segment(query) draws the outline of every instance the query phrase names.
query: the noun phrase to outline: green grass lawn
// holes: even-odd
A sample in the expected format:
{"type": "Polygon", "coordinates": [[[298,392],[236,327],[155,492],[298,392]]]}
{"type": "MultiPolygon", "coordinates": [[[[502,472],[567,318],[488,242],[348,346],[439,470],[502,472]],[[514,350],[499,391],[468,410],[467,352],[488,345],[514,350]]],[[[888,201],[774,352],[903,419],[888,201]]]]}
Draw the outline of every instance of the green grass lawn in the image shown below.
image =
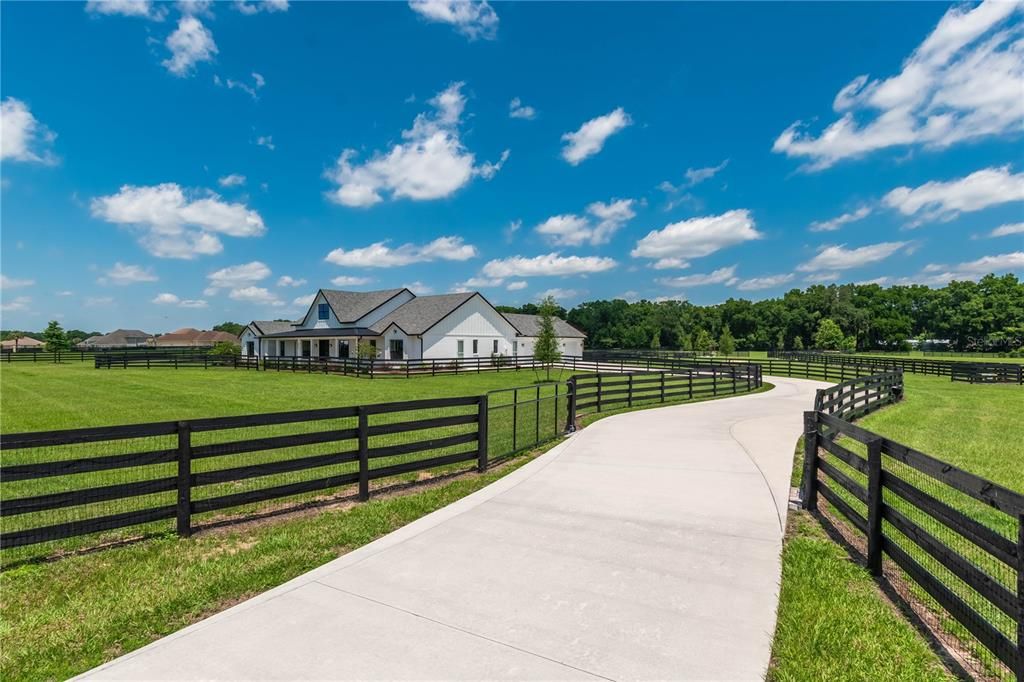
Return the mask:
{"type": "MultiPolygon", "coordinates": [[[[944,679],[936,655],[929,654],[923,639],[884,600],[867,571],[849,558],[845,550],[827,538],[818,523],[805,512],[791,512],[790,531],[783,553],[783,579],[771,677],[776,680],[873,679],[944,679]]],[[[1005,437],[1019,431],[1024,407],[1024,391],[1019,386],[955,384],[947,378],[905,374],[905,400],[858,420],[861,426],[1012,489],[1024,492],[1024,439],[1005,437]]],[[[902,468],[898,474],[1006,536],[1016,534],[1016,524],[1003,514],[902,468]]],[[[886,494],[886,500],[987,570],[996,579],[1013,589],[1016,573],[941,527],[932,520],[886,494]]],[[[918,561],[1012,637],[1014,623],[969,589],[924,553],[901,542],[918,561]]],[[[994,658],[973,642],[964,629],[943,613],[919,588],[911,584],[913,595],[937,615],[943,629],[961,639],[965,649],[975,654],[988,676],[1006,675],[994,663],[994,658]]],[[[863,505],[833,484],[854,507],[863,511],[863,505]]],[[[803,448],[799,445],[794,481],[798,481],[803,448]]],[[[864,449],[844,438],[843,444],[864,455],[864,449]]],[[[862,482],[863,477],[843,465],[841,470],[862,482]]]]}

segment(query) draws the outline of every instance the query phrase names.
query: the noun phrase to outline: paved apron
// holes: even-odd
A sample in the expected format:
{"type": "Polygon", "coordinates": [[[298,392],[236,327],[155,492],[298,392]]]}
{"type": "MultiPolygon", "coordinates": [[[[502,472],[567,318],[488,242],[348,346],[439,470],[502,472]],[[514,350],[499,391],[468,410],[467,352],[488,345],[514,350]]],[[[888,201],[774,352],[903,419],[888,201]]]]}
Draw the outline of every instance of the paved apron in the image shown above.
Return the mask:
{"type": "Polygon", "coordinates": [[[85,674],[85,679],[761,679],[768,664],[778,596],[781,544],[795,444],[819,381],[767,377],[777,388],[761,394],[633,412],[598,421],[522,468],[478,492],[279,587],[85,674]]]}

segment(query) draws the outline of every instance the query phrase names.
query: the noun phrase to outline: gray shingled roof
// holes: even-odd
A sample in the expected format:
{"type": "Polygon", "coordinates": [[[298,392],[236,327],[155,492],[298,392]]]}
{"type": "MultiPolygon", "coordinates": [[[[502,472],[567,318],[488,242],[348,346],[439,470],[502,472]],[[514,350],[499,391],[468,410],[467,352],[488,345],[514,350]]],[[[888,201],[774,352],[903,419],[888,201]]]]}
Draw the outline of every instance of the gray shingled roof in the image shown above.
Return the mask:
{"type": "MultiPolygon", "coordinates": [[[[540,325],[540,315],[504,313],[504,317],[519,331],[522,336],[535,337],[539,335],[540,325]]],[[[552,317],[553,324],[556,336],[563,338],[586,338],[585,334],[561,318],[552,317]]]]}
{"type": "Polygon", "coordinates": [[[408,335],[419,335],[426,331],[466,301],[474,296],[476,292],[457,293],[417,297],[404,304],[371,326],[381,334],[390,324],[395,323],[408,335]]]}
{"type": "Polygon", "coordinates": [[[353,323],[383,304],[405,289],[402,288],[386,290],[363,292],[332,290],[325,289],[321,290],[340,323],[353,323]]]}
{"type": "Polygon", "coordinates": [[[254,320],[249,324],[255,328],[263,335],[265,335],[294,330],[296,323],[289,321],[282,321],[278,320],[268,321],[258,321],[254,320]]]}

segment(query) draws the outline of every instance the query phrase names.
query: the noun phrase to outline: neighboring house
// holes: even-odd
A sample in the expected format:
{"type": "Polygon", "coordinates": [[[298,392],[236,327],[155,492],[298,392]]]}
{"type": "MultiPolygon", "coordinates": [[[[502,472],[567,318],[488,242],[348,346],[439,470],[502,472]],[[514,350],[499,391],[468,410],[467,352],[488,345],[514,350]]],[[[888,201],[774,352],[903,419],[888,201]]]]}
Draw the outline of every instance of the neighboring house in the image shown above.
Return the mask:
{"type": "Polygon", "coordinates": [[[105,349],[135,347],[146,347],[152,335],[140,330],[133,330],[119,329],[98,337],[92,337],[88,340],[88,347],[95,349],[105,349]]]}
{"type": "Polygon", "coordinates": [[[42,350],[45,346],[45,342],[27,336],[23,336],[0,342],[0,346],[3,351],[12,352],[24,351],[28,350],[35,351],[42,350]]]}
{"type": "Polygon", "coordinates": [[[86,338],[77,344],[76,343],[76,348],[83,349],[88,349],[98,339],[102,338],[101,336],[97,335],[86,338]]]}
{"type": "MultiPolygon", "coordinates": [[[[239,336],[243,355],[323,357],[357,357],[359,343],[372,344],[379,359],[483,358],[532,354],[532,343],[537,327],[536,316],[518,315],[518,324],[499,312],[477,291],[418,297],[406,288],[379,291],[359,292],[320,290],[305,315],[298,321],[252,321],[239,336]]],[[[566,355],[582,355],[583,334],[563,321],[556,319],[556,333],[563,334],[558,340],[566,355]]]]}
{"type": "Polygon", "coordinates": [[[153,338],[151,343],[154,347],[163,348],[207,348],[221,342],[226,342],[234,344],[238,342],[238,338],[230,333],[215,331],[203,331],[192,328],[182,328],[166,334],[153,338]]]}

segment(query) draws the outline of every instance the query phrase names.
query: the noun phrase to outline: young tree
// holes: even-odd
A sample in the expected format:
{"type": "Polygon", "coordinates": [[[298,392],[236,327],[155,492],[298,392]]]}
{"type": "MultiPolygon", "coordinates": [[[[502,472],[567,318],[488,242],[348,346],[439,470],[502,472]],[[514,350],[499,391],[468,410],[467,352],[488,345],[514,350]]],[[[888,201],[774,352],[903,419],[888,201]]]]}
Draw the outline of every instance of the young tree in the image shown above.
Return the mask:
{"type": "Polygon", "coordinates": [[[66,335],[62,327],[56,320],[51,320],[43,333],[43,339],[45,342],[47,351],[58,351],[67,349],[69,346],[66,335]]]}
{"type": "Polygon", "coordinates": [[[661,348],[661,340],[660,338],[661,334],[660,329],[655,331],[652,337],[650,345],[651,349],[657,350],[661,348]]]}
{"type": "Polygon", "coordinates": [[[693,345],[695,350],[700,354],[706,354],[712,350],[712,340],[710,334],[705,329],[701,328],[695,333],[693,345]]]}
{"type": "Polygon", "coordinates": [[[845,337],[839,325],[831,319],[825,317],[819,324],[818,329],[813,338],[814,345],[819,349],[826,350],[842,350],[845,337]]]}
{"type": "Polygon", "coordinates": [[[852,335],[847,335],[843,340],[841,349],[845,352],[851,352],[851,353],[856,351],[856,337],[852,335]]]}
{"type": "Polygon", "coordinates": [[[559,350],[553,322],[553,315],[557,309],[557,305],[553,297],[549,296],[542,300],[539,309],[539,328],[537,340],[534,346],[533,358],[545,366],[548,380],[550,378],[551,366],[562,358],[559,350]]]}
{"type": "Polygon", "coordinates": [[[785,337],[784,332],[780,330],[777,334],[775,342],[775,350],[784,350],[785,346],[785,337]]]}
{"type": "Polygon", "coordinates": [[[719,339],[719,351],[724,355],[732,355],[735,351],[735,340],[731,333],[730,326],[725,324],[719,339]]]}
{"type": "Polygon", "coordinates": [[[357,358],[361,360],[371,360],[376,358],[377,354],[376,346],[367,341],[360,341],[357,346],[357,358]]]}
{"type": "Polygon", "coordinates": [[[212,355],[229,356],[240,355],[241,351],[240,345],[232,342],[221,341],[217,343],[211,348],[210,353],[212,355]]]}
{"type": "Polygon", "coordinates": [[[685,351],[693,351],[693,344],[691,335],[686,333],[681,333],[679,339],[680,337],[680,350],[685,351]]]}
{"type": "Polygon", "coordinates": [[[804,350],[804,345],[801,336],[796,336],[793,340],[793,350],[804,350]]]}

